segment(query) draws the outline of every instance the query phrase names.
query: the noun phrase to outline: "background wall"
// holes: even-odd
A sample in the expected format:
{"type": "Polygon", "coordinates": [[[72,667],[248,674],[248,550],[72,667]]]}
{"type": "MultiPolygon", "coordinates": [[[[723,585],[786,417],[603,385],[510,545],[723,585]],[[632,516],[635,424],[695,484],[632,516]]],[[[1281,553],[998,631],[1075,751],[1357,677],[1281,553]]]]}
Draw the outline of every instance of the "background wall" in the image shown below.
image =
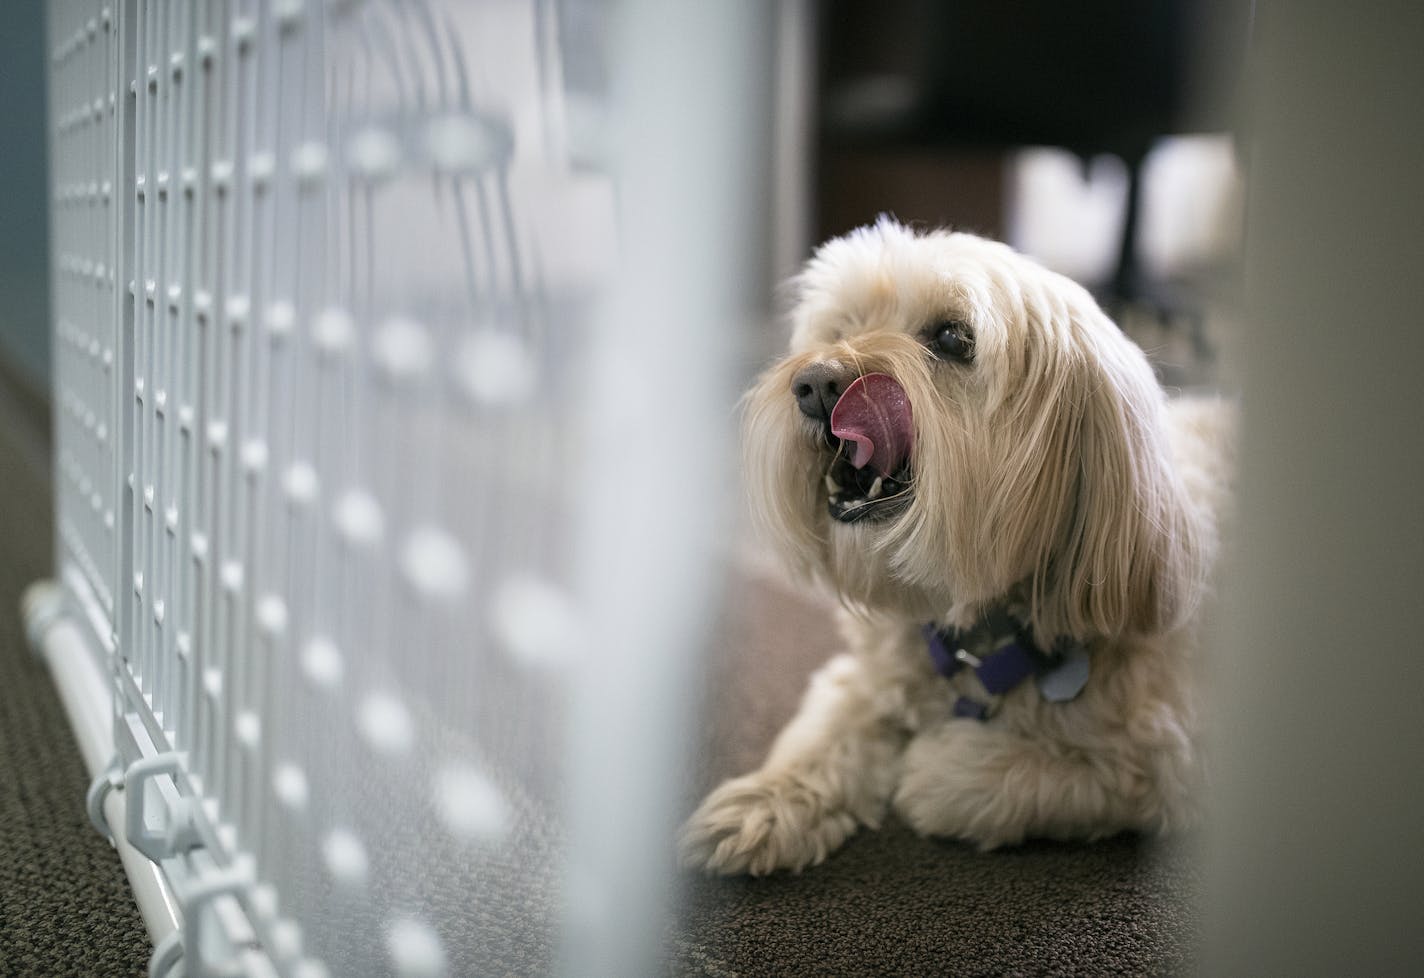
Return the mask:
{"type": "Polygon", "coordinates": [[[0,4],[0,357],[40,384],[47,383],[49,364],[49,319],[47,186],[46,167],[47,150],[44,54],[44,16],[40,0],[6,0],[0,4]]]}

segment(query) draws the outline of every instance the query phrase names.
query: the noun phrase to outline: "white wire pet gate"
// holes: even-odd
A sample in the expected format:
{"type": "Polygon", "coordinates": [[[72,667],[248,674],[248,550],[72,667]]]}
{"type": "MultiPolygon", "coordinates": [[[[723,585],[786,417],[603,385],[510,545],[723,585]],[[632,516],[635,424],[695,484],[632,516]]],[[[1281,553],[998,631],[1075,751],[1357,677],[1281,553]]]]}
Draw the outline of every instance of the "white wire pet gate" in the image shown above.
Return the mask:
{"type": "Polygon", "coordinates": [[[153,973],[322,975],[631,974],[649,966],[664,855],[648,848],[667,806],[680,669],[695,641],[710,519],[697,491],[719,476],[729,323],[743,272],[749,129],[736,106],[757,72],[723,78],[755,33],[753,5],[628,5],[620,22],[598,1],[50,0],[58,548],[64,616],[31,615],[80,731],[92,727],[112,759],[91,790],[91,815],[143,873],[133,849],[162,868],[140,891],[157,941],[153,973]],[[596,442],[615,433],[632,444],[656,445],[657,484],[630,487],[596,442]],[[666,376],[668,361],[702,365],[696,376],[666,376]],[[621,158],[622,201],[604,163],[621,158]],[[622,63],[610,69],[605,45],[621,43],[622,63]]]}

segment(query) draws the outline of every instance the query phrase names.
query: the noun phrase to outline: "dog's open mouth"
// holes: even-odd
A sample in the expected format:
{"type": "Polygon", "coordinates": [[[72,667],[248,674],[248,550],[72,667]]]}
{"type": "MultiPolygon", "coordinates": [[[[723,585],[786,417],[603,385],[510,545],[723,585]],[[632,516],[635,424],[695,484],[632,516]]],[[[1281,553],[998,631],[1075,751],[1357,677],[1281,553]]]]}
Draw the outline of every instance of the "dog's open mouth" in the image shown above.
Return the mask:
{"type": "Polygon", "coordinates": [[[826,473],[824,479],[827,492],[828,510],[833,519],[846,523],[885,520],[899,514],[909,503],[911,495],[911,473],[907,463],[890,475],[882,475],[869,467],[855,468],[843,444],[826,473]]]}
{"type": "Polygon", "coordinates": [[[887,374],[875,373],[859,377],[844,391],[831,412],[830,432],[838,451],[825,476],[831,518],[847,523],[886,519],[901,512],[910,500],[910,460],[913,432],[911,409],[907,395],[899,383],[887,374]]]}

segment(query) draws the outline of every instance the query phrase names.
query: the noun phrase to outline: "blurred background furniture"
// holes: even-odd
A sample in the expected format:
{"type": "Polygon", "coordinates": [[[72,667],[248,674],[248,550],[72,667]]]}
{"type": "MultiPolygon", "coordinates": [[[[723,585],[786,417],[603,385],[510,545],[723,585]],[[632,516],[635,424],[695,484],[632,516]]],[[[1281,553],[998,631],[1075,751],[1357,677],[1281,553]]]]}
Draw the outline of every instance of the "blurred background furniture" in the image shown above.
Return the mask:
{"type": "Polygon", "coordinates": [[[1085,3],[897,0],[869,5],[847,0],[827,0],[819,10],[820,117],[818,206],[820,238],[840,233],[887,210],[907,219],[945,223],[1002,237],[1007,200],[1003,161],[1007,153],[1029,146],[1059,146],[1078,156],[1086,172],[1090,159],[1108,153],[1122,160],[1128,176],[1114,264],[1103,280],[1088,282],[1111,311],[1145,304],[1164,317],[1184,312],[1200,318],[1195,295],[1146,275],[1139,253],[1144,168],[1149,152],[1166,136],[1197,132],[1222,132],[1232,128],[1231,105],[1247,38],[1246,4],[1229,0],[1090,0],[1085,3]]]}

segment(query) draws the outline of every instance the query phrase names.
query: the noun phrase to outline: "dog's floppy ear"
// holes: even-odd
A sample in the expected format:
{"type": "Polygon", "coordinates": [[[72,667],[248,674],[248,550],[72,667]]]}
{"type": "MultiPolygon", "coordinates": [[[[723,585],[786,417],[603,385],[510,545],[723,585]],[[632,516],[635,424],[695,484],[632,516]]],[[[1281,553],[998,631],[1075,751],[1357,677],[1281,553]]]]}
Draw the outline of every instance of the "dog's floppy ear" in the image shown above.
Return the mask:
{"type": "Polygon", "coordinates": [[[1195,521],[1172,459],[1167,429],[1165,398],[1142,354],[1099,314],[1100,321],[1078,335],[1093,349],[1093,355],[1075,360],[1066,368],[1074,375],[1054,420],[1062,426],[1054,440],[1061,449],[1063,495],[1059,523],[1039,556],[1033,575],[1033,617],[1041,638],[1069,635],[1078,638],[1162,631],[1174,627],[1191,612],[1200,592],[1202,562],[1195,521]]]}

